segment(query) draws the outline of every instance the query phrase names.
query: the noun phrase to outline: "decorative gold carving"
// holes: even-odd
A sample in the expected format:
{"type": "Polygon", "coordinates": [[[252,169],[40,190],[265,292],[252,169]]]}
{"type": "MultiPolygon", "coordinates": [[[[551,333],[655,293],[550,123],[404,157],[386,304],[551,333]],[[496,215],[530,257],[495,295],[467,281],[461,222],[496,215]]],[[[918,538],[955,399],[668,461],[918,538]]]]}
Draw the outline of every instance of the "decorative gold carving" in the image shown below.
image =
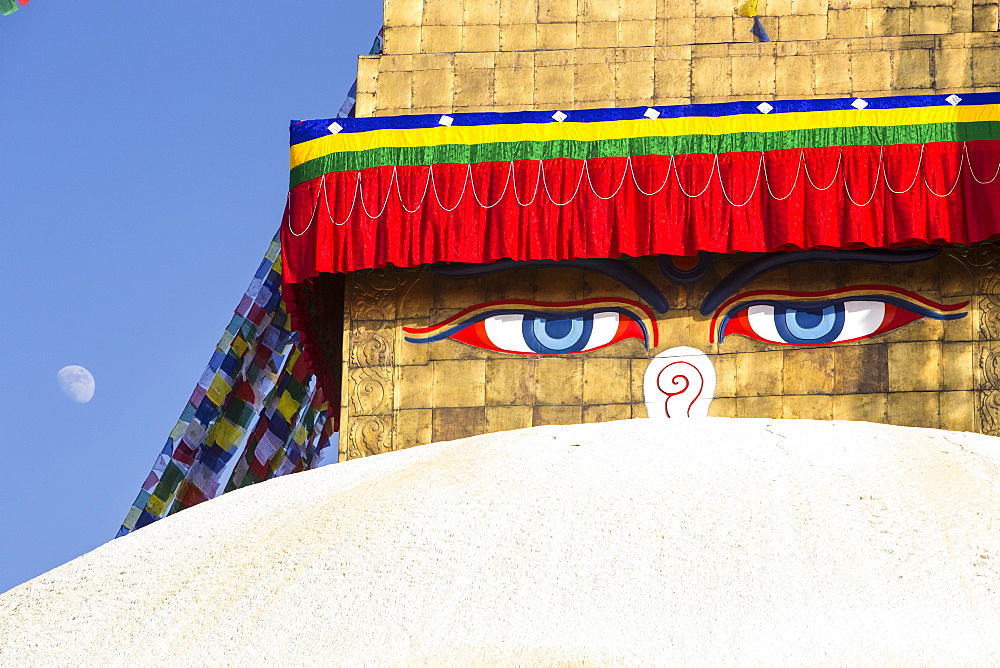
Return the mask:
{"type": "Polygon", "coordinates": [[[415,272],[403,269],[386,268],[353,272],[348,276],[346,302],[348,314],[347,340],[346,409],[345,414],[347,444],[344,450],[348,459],[395,450],[395,359],[397,319],[400,298],[413,282],[415,272]]]}
{"type": "Polygon", "coordinates": [[[350,400],[349,410],[351,415],[376,415],[390,413],[392,409],[392,393],[393,387],[391,370],[385,367],[363,367],[350,370],[349,374],[350,400]]]}
{"type": "Polygon", "coordinates": [[[378,415],[374,416],[351,416],[346,453],[348,460],[390,451],[393,449],[392,429],[393,417],[389,415],[378,415]]]}
{"type": "Polygon", "coordinates": [[[1000,270],[1000,246],[994,243],[984,243],[972,247],[951,249],[948,254],[972,272],[975,279],[975,291],[978,295],[979,329],[976,344],[976,357],[979,361],[979,386],[977,406],[977,430],[988,435],[1000,435],[1000,270]]]}

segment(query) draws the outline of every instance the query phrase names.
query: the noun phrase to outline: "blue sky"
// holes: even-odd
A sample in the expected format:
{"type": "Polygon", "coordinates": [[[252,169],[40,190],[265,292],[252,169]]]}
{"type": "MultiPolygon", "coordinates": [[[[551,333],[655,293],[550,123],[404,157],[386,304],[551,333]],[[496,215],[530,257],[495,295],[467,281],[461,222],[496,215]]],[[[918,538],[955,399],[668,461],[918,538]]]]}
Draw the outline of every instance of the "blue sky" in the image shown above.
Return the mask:
{"type": "Polygon", "coordinates": [[[333,117],[355,77],[357,54],[367,53],[381,24],[382,2],[302,0],[251,3],[228,0],[189,4],[150,0],[106,0],[99,2],[35,1],[0,21],[0,223],[5,279],[0,336],[5,364],[0,389],[0,530],[0,591],[4,591],[111,540],[191,392],[279,224],[287,187],[287,128],[289,119],[333,117]],[[70,363],[91,369],[98,385],[92,402],[76,404],[58,390],[56,372],[70,363]]]}

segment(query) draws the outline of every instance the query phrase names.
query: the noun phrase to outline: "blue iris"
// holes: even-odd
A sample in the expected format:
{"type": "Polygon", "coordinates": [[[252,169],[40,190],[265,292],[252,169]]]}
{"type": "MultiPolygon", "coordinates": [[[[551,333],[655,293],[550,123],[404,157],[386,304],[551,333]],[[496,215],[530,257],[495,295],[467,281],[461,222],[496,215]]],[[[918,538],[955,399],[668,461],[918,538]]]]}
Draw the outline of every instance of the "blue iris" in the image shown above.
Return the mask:
{"type": "Polygon", "coordinates": [[[774,306],[774,316],[776,329],[786,343],[801,344],[819,344],[834,342],[843,330],[845,318],[843,301],[818,308],[788,307],[774,306]]]}
{"type": "Polygon", "coordinates": [[[538,353],[572,353],[579,352],[585,349],[590,339],[593,328],[593,315],[559,318],[547,318],[525,315],[522,322],[522,331],[525,342],[532,351],[538,353]]]}

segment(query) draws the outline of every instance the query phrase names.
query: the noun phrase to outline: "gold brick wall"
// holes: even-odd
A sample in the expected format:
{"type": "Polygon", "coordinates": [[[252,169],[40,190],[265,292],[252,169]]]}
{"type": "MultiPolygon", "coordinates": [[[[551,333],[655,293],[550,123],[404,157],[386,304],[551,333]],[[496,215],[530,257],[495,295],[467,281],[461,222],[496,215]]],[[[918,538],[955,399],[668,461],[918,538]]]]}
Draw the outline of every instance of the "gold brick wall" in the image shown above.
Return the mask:
{"type": "Polygon", "coordinates": [[[997,1],[959,0],[761,0],[760,18],[774,42],[757,44],[749,31],[753,20],[736,15],[737,2],[717,0],[690,3],[644,0],[558,2],[545,0],[462,1],[428,0],[385,0],[385,54],[360,57],[357,115],[565,109],[754,100],[1000,90],[997,1]]]}
{"type": "Polygon", "coordinates": [[[349,277],[342,458],[352,458],[431,442],[537,425],[582,423],[647,416],[642,379],[655,354],[678,345],[704,350],[718,376],[710,416],[868,420],[875,422],[1000,434],[1000,284],[997,246],[988,245],[972,249],[951,249],[932,261],[909,265],[842,264],[793,266],[775,270],[747,285],[746,290],[818,291],[860,285],[885,285],[905,289],[945,305],[969,301],[967,317],[949,321],[925,318],[863,341],[806,347],[782,346],[732,334],[720,343],[709,343],[710,319],[698,312],[703,300],[720,279],[753,255],[720,256],[709,276],[693,286],[674,285],[661,274],[653,257],[629,261],[660,288],[671,305],[669,311],[656,317],[660,344],[648,348],[633,338],[587,353],[547,356],[498,353],[448,339],[427,344],[406,342],[403,327],[428,327],[472,306],[498,300],[571,301],[595,298],[636,298],[634,294],[607,276],[576,268],[525,268],[473,278],[441,277],[426,268],[353,272],[349,277]]]}

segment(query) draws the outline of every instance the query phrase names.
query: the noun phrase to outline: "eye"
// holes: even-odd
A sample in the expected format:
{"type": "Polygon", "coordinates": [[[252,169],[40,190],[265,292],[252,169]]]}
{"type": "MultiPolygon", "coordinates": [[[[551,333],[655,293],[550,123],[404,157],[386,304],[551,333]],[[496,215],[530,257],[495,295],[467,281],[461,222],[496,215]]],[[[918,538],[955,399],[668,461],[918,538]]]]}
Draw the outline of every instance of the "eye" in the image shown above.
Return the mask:
{"type": "Polygon", "coordinates": [[[407,341],[413,343],[429,343],[447,338],[487,350],[506,353],[546,355],[579,353],[594,350],[631,338],[640,339],[648,348],[652,332],[655,338],[652,313],[639,303],[623,300],[589,300],[585,302],[560,303],[516,302],[494,302],[473,307],[454,317],[429,328],[404,328],[407,341]],[[581,308],[596,303],[602,305],[581,308]]]}
{"type": "Polygon", "coordinates": [[[947,320],[965,317],[965,312],[955,313],[966,306],[969,302],[953,305],[938,304],[907,291],[886,286],[865,286],[821,293],[748,293],[735,297],[718,309],[723,315],[718,329],[720,342],[729,334],[739,334],[758,340],[777,344],[799,346],[842,343],[870,338],[896,329],[924,317],[947,320]],[[786,294],[795,299],[766,298],[778,294],[786,294]],[[851,297],[829,298],[838,293],[849,293],[851,297]],[[865,288],[880,290],[873,294],[865,294],[865,288]]]}

